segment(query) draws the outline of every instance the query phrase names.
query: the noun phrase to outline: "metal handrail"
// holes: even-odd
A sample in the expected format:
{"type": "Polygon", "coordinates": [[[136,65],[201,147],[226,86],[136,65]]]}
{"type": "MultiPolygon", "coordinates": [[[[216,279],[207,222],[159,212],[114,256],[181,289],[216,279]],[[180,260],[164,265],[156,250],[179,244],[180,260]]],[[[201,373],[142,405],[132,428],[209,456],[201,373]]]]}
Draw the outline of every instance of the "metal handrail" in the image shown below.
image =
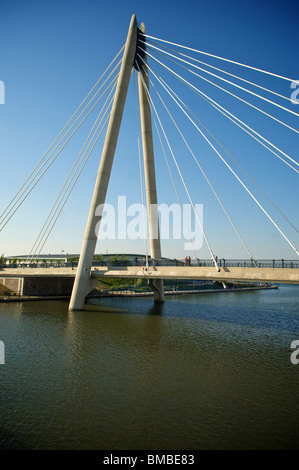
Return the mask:
{"type": "MultiPolygon", "coordinates": [[[[218,260],[219,267],[243,267],[248,268],[252,267],[261,268],[278,268],[299,269],[299,261],[295,260],[274,259],[272,260],[227,260],[223,258],[218,260]]],[[[182,259],[177,259],[169,260],[163,259],[156,262],[155,260],[150,260],[149,265],[152,266],[172,266],[181,267],[185,266],[196,267],[214,267],[214,262],[207,259],[193,259],[189,262],[182,259]]],[[[52,263],[34,263],[26,264],[28,263],[1,264],[0,269],[29,268],[46,268],[50,267],[54,268],[69,267],[77,267],[79,262],[72,262],[56,263],[50,262],[52,263]]],[[[133,258],[133,260],[127,260],[124,262],[118,260],[112,263],[108,261],[94,261],[92,264],[93,267],[99,267],[103,266],[112,267],[137,266],[145,266],[145,261],[141,259],[136,262],[133,258]]]]}

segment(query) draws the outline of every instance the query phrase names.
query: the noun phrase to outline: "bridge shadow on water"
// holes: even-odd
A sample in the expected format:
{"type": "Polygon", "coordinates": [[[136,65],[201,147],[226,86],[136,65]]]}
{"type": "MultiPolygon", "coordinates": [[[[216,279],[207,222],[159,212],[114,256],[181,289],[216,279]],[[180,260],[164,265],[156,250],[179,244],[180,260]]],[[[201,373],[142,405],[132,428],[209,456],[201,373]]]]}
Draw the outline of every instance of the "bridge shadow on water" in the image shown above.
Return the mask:
{"type": "Polygon", "coordinates": [[[143,316],[192,320],[207,322],[224,323],[268,329],[285,330],[299,333],[299,286],[283,286],[273,290],[203,294],[189,294],[177,296],[167,296],[164,303],[154,303],[152,298],[125,298],[121,297],[100,299],[93,299],[90,304],[85,306],[85,310],[98,310],[123,315],[139,315],[143,316]]]}

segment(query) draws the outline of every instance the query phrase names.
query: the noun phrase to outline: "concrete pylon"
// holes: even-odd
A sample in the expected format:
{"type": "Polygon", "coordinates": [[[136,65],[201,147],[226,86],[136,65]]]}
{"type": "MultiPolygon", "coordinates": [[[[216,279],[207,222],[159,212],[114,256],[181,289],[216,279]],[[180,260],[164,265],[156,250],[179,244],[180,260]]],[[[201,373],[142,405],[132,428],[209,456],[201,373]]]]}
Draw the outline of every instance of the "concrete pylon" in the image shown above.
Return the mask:
{"type": "MultiPolygon", "coordinates": [[[[148,96],[145,88],[149,90],[148,72],[146,62],[146,54],[144,55],[142,66],[138,73],[138,80],[141,126],[143,151],[145,178],[147,205],[150,243],[151,257],[157,264],[161,259],[161,250],[159,228],[157,197],[154,157],[151,116],[151,110],[148,96]]],[[[150,280],[149,283],[154,292],[154,300],[157,302],[164,302],[164,284],[162,279],[150,280]]],[[[140,27],[141,32],[145,32],[145,27],[143,22],[140,27]]],[[[144,43],[142,48],[145,49],[144,43]]]]}
{"type": "Polygon", "coordinates": [[[137,38],[137,23],[135,14],[133,14],[131,20],[126,43],[112,109],[103,149],[99,168],[91,205],[79,261],[75,280],[69,306],[69,310],[82,310],[86,295],[91,289],[90,273],[97,241],[97,232],[102,216],[102,212],[96,213],[96,208],[104,206],[113,161],[124,108],[129,83],[136,52],[137,38]]]}

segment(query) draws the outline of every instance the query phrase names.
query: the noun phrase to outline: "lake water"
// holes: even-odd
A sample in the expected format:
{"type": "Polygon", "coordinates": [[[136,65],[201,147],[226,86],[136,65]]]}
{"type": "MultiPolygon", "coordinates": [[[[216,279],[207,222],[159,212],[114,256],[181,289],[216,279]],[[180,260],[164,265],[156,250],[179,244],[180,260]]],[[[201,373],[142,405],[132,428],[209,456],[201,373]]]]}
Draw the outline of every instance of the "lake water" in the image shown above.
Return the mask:
{"type": "Polygon", "coordinates": [[[213,449],[299,449],[299,366],[291,362],[291,343],[299,338],[299,286],[282,285],[275,290],[167,296],[164,305],[154,305],[152,298],[111,298],[91,299],[83,312],[68,312],[68,301],[46,301],[0,304],[0,340],[5,344],[5,364],[0,364],[0,449],[140,449],[144,450],[213,449]]]}

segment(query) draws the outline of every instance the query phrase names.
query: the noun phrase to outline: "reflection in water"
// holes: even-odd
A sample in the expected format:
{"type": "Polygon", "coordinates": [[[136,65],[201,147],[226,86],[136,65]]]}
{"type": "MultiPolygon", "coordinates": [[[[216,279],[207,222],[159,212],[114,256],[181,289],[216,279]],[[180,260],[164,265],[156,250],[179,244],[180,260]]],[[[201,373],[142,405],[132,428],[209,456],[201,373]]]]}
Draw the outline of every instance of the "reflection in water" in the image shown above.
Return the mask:
{"type": "Polygon", "coordinates": [[[165,304],[163,303],[153,303],[152,307],[148,310],[148,315],[160,315],[160,317],[163,313],[165,304]]]}
{"type": "Polygon", "coordinates": [[[134,298],[92,299],[82,312],[69,312],[67,302],[34,302],[0,305],[0,338],[6,345],[6,365],[0,367],[0,413],[1,419],[0,448],[59,449],[160,449],[298,448],[297,437],[299,410],[297,397],[298,387],[298,370],[290,361],[290,343],[299,336],[299,320],[298,309],[299,291],[297,287],[283,286],[276,291],[260,291],[256,293],[169,297],[164,304],[154,304],[150,298],[134,298]]]}

